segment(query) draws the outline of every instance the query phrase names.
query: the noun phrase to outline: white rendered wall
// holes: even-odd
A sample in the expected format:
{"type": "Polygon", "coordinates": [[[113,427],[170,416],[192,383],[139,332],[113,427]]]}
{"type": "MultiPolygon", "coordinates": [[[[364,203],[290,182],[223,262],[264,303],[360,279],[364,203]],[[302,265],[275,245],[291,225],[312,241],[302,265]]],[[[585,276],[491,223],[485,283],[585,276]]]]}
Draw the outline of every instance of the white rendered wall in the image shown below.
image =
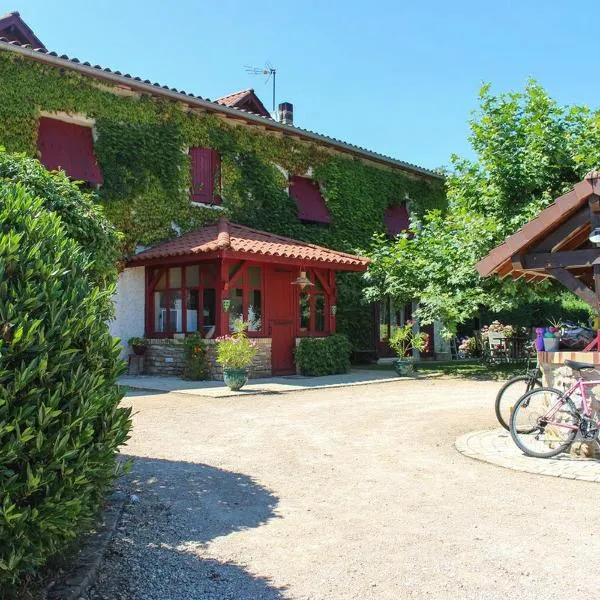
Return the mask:
{"type": "Polygon", "coordinates": [[[126,268],[120,275],[116,292],[113,298],[115,310],[115,318],[109,325],[112,336],[121,338],[122,354],[124,358],[128,353],[127,340],[132,337],[144,337],[145,285],[145,267],[126,268]]]}

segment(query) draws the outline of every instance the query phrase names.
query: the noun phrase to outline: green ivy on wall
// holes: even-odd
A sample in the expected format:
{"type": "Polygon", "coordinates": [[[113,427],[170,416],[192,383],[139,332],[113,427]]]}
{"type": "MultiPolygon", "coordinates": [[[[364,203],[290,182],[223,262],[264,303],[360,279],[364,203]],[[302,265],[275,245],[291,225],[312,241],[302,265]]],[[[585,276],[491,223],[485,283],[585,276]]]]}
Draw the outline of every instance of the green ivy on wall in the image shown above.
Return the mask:
{"type": "MultiPolygon", "coordinates": [[[[373,166],[356,158],[329,151],[314,144],[272,135],[251,126],[231,126],[218,116],[190,111],[181,103],[139,95],[114,94],[111,87],[74,72],[55,68],[6,52],[0,53],[0,144],[11,150],[37,156],[36,141],[40,111],[80,113],[94,119],[97,136],[95,151],[105,181],[97,196],[107,215],[124,234],[125,251],[139,244],[148,245],[176,235],[176,229],[187,232],[215,220],[223,212],[191,205],[188,194],[190,166],[185,147],[210,146],[222,155],[223,207],[234,222],[349,252],[368,246],[373,233],[384,231],[383,217],[387,206],[410,199],[412,211],[418,214],[445,205],[444,182],[418,178],[390,168],[373,166]],[[287,180],[281,168],[292,175],[305,175],[310,168],[320,184],[332,218],[330,227],[298,222],[295,202],[287,193],[287,180]]],[[[361,279],[355,274],[338,275],[339,300],[338,329],[349,336],[355,346],[366,349],[371,328],[371,311],[361,304],[361,279]]]]}

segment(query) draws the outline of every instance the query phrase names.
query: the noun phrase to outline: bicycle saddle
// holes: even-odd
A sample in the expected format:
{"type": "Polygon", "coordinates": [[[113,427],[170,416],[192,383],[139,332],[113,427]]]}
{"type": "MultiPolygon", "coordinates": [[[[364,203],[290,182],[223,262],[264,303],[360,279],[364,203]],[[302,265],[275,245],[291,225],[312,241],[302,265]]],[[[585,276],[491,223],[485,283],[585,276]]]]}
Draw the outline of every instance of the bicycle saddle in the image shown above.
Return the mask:
{"type": "Polygon", "coordinates": [[[564,360],[564,364],[574,370],[593,369],[600,368],[600,366],[588,363],[580,362],[572,360],[564,360]]]}

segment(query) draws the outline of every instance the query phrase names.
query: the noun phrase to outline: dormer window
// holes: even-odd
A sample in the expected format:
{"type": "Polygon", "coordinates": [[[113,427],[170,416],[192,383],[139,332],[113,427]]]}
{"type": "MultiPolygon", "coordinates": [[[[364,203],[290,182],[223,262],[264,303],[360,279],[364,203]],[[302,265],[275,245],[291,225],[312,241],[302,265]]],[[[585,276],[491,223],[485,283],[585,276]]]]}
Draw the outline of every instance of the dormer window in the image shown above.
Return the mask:
{"type": "Polygon", "coordinates": [[[290,195],[295,199],[298,210],[298,216],[299,220],[305,223],[312,223],[331,224],[331,216],[320,190],[319,184],[311,179],[304,177],[292,176],[289,179],[290,188],[289,186],[290,195]]]}
{"type": "Polygon", "coordinates": [[[191,201],[197,203],[221,205],[221,157],[217,152],[210,148],[191,147],[189,151],[191,162],[191,201]]]}
{"type": "Polygon", "coordinates": [[[94,154],[92,128],[88,126],[42,116],[39,121],[38,140],[37,144],[40,155],[40,161],[48,170],[57,170],[62,169],[73,180],[79,180],[94,184],[103,184],[103,178],[94,154]]]}
{"type": "Polygon", "coordinates": [[[408,230],[410,226],[409,214],[405,203],[401,203],[387,208],[384,215],[384,222],[386,229],[388,235],[393,237],[404,231],[408,230]]]}

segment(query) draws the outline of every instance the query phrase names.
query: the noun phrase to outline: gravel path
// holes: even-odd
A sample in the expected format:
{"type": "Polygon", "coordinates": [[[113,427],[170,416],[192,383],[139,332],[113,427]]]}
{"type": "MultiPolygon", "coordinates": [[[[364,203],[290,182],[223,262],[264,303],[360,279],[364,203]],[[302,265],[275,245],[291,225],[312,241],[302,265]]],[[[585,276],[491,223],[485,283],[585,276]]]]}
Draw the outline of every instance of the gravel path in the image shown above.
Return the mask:
{"type": "Polygon", "coordinates": [[[498,383],[439,379],[214,400],[173,394],[137,395],[125,399],[135,410],[133,434],[125,453],[136,458],[133,469],[122,483],[140,499],[127,507],[122,525],[105,558],[97,582],[89,597],[93,600],[194,600],[349,599],[460,598],[471,599],[530,598],[561,599],[574,594],[598,597],[597,582],[590,575],[590,565],[600,550],[591,509],[596,504],[597,484],[513,472],[461,456],[452,446],[457,436],[472,430],[494,427],[493,402],[498,383]]]}

